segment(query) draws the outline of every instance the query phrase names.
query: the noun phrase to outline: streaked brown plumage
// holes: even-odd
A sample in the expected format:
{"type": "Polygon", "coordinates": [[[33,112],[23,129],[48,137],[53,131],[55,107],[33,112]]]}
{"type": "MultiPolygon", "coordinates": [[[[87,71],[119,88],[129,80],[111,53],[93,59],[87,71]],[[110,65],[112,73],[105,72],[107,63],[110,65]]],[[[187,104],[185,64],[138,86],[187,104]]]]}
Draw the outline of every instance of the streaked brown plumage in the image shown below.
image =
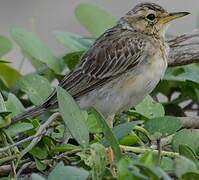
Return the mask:
{"type": "MultiPolygon", "coordinates": [[[[93,106],[104,114],[105,117],[114,117],[115,114],[129,108],[139,102],[148,94],[152,91],[164,74],[167,66],[167,61],[168,47],[165,42],[164,37],[167,24],[169,21],[188,14],[189,13],[169,13],[158,5],[151,3],[143,3],[136,6],[123,17],[118,22],[114,27],[108,30],[97,39],[94,43],[82,57],[79,64],[75,70],[66,75],[59,85],[65,89],[75,98],[82,108],[86,109],[93,106]]],[[[55,90],[45,103],[38,107],[32,109],[13,118],[13,121],[29,117],[38,115],[51,108],[57,106],[56,90],[55,90]]]]}

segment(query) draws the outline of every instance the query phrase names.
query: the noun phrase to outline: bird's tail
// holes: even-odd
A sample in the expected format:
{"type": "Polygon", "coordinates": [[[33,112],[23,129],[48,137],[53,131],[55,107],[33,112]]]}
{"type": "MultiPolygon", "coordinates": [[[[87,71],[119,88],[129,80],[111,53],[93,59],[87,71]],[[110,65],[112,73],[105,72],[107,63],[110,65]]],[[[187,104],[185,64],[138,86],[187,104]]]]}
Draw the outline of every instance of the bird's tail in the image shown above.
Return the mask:
{"type": "Polygon", "coordinates": [[[24,112],[20,113],[21,114],[14,116],[16,117],[13,117],[11,122],[14,123],[15,123],[20,120],[28,118],[33,117],[40,115],[46,111],[47,111],[48,107],[47,109],[42,103],[42,105],[34,107],[24,112]]]}

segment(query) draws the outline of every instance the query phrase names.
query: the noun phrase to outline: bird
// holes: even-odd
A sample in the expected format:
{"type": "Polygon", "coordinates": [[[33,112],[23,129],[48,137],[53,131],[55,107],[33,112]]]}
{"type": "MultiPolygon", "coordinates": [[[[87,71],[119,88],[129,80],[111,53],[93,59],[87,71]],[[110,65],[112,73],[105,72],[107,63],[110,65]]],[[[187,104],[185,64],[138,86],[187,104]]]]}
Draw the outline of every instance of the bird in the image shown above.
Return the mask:
{"type": "MultiPolygon", "coordinates": [[[[59,84],[59,86],[65,89],[76,101],[82,109],[88,109],[92,106],[104,116],[109,126],[112,127],[115,115],[136,105],[144,99],[149,94],[150,94],[162,78],[167,68],[167,63],[169,51],[169,47],[165,40],[165,33],[170,22],[178,18],[181,18],[191,13],[187,12],[178,12],[170,13],[158,4],[152,3],[140,3],[133,8],[117,21],[117,23],[111,28],[107,30],[95,40],[95,41],[81,57],[79,63],[74,70],[73,70],[63,78],[59,84]]],[[[12,122],[17,122],[17,121],[39,115],[50,109],[58,107],[58,103],[56,90],[54,90],[44,103],[13,117],[12,122]]]]}

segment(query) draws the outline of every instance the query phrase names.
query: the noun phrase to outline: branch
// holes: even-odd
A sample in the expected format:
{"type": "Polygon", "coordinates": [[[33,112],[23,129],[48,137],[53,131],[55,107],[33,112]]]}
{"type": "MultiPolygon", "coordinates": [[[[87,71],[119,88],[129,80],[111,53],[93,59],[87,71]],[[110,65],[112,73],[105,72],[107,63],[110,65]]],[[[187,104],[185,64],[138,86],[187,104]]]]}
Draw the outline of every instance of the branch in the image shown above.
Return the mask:
{"type": "Polygon", "coordinates": [[[60,113],[55,113],[53,114],[52,114],[46,122],[40,126],[36,134],[35,135],[28,138],[22,140],[14,144],[6,146],[6,147],[0,149],[0,152],[3,152],[8,150],[13,147],[17,146],[25,142],[32,140],[32,142],[23,150],[22,151],[20,154],[16,154],[11,156],[5,157],[0,159],[0,164],[2,164],[8,161],[10,161],[14,159],[18,159],[21,158],[28,152],[39,142],[41,138],[45,133],[44,133],[47,127],[55,120],[60,116],[60,113]]]}
{"type": "MultiPolygon", "coordinates": [[[[145,153],[147,151],[151,151],[155,154],[157,155],[159,153],[158,150],[156,150],[148,148],[143,148],[135,147],[120,145],[121,150],[125,151],[126,152],[131,152],[141,154],[145,153]]],[[[161,151],[161,155],[164,156],[172,157],[172,158],[180,156],[179,155],[179,153],[166,151],[161,151]]]]}
{"type": "Polygon", "coordinates": [[[1,153],[8,150],[12,148],[20,145],[26,142],[28,142],[34,139],[35,138],[36,138],[43,135],[44,134],[46,133],[44,132],[42,132],[42,133],[36,136],[36,135],[31,136],[17,142],[2,148],[0,148],[0,153],[1,153]]]}
{"type": "MultiPolygon", "coordinates": [[[[16,179],[20,179],[20,177],[19,177],[21,173],[25,171],[26,172],[33,172],[36,167],[36,163],[32,161],[29,161],[23,164],[20,164],[20,167],[17,173],[16,178],[16,179]]],[[[10,172],[12,168],[10,164],[8,165],[6,165],[0,166],[0,177],[7,176],[10,172]]],[[[49,166],[49,164],[52,164],[53,160],[42,160],[41,162],[44,164],[49,166]]]]}
{"type": "Polygon", "coordinates": [[[0,164],[2,164],[8,161],[11,161],[15,159],[17,159],[21,156],[18,154],[13,154],[15,155],[11,155],[0,159],[0,164]]]}
{"type": "Polygon", "coordinates": [[[41,125],[39,129],[35,135],[36,139],[35,137],[30,144],[23,150],[22,151],[20,154],[21,158],[22,157],[28,152],[40,141],[41,137],[39,135],[43,133],[50,124],[59,117],[60,117],[60,113],[57,112],[57,113],[52,114],[49,118],[45,123],[41,125]]]}
{"type": "Polygon", "coordinates": [[[194,31],[194,32],[176,37],[173,39],[168,41],[168,43],[171,49],[170,50],[169,58],[168,62],[169,66],[179,66],[194,63],[199,63],[199,32],[198,30],[194,31]]]}
{"type": "Polygon", "coordinates": [[[199,116],[194,116],[196,117],[182,117],[178,118],[182,121],[184,127],[188,128],[197,129],[199,128],[199,116]]]}

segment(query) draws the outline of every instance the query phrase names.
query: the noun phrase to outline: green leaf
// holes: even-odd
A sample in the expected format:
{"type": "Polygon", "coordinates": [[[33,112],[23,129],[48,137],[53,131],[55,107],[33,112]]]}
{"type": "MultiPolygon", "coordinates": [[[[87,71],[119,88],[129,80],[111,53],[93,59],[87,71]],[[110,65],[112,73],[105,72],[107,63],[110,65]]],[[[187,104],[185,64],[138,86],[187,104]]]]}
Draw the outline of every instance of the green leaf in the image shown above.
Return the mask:
{"type": "Polygon", "coordinates": [[[136,133],[132,132],[129,133],[129,134],[125,136],[121,139],[119,140],[119,144],[128,146],[141,144],[141,140],[136,133]]]}
{"type": "Polygon", "coordinates": [[[193,129],[184,129],[176,133],[175,134],[172,141],[172,146],[175,151],[178,151],[179,150],[179,146],[182,145],[186,145],[195,151],[198,156],[199,152],[199,140],[198,142],[199,136],[199,130],[193,129]]]}
{"type": "Polygon", "coordinates": [[[191,172],[187,173],[182,176],[182,180],[198,180],[199,178],[199,173],[194,172],[191,172]]]}
{"type": "Polygon", "coordinates": [[[67,91],[60,87],[57,87],[57,95],[59,107],[59,110],[64,121],[71,134],[77,141],[81,146],[86,147],[88,146],[89,142],[89,132],[85,123],[84,117],[79,107],[73,99],[70,94],[66,92],[67,91]]]}
{"type": "Polygon", "coordinates": [[[37,174],[33,173],[31,176],[31,180],[47,180],[41,176],[37,174]]]}
{"type": "Polygon", "coordinates": [[[92,169],[91,172],[92,179],[96,180],[100,180],[103,179],[105,173],[106,167],[106,151],[105,147],[98,143],[94,143],[96,144],[92,144],[89,150],[91,151],[89,153],[88,150],[78,153],[79,157],[80,155],[81,160],[83,160],[85,164],[91,168],[92,169]]]}
{"type": "Polygon", "coordinates": [[[11,122],[11,118],[9,117],[4,117],[6,118],[0,117],[0,128],[3,128],[9,126],[11,122]]]}
{"type": "Polygon", "coordinates": [[[187,81],[191,81],[197,83],[199,83],[199,67],[195,64],[190,64],[192,65],[188,65],[180,67],[169,68],[166,73],[164,77],[164,80],[177,81],[185,82],[187,81]]]}
{"type": "Polygon", "coordinates": [[[178,130],[183,126],[180,120],[175,117],[166,116],[164,117],[154,118],[149,120],[145,122],[145,129],[149,131],[150,133],[154,135],[158,133],[165,137],[166,136],[168,136],[174,133],[178,130]]]}
{"type": "Polygon", "coordinates": [[[114,127],[112,131],[113,131],[114,134],[117,138],[118,139],[120,140],[121,139],[125,136],[128,135],[134,128],[136,124],[137,126],[137,123],[135,122],[126,122],[128,123],[124,123],[114,127]]]}
{"type": "Polygon", "coordinates": [[[24,92],[27,94],[31,101],[34,105],[39,105],[43,103],[49,96],[51,94],[52,90],[50,83],[49,84],[48,80],[41,76],[37,75],[30,74],[25,76],[24,76],[17,82],[17,86],[24,92]]]}
{"type": "Polygon", "coordinates": [[[53,70],[57,73],[60,74],[62,69],[60,65],[59,59],[54,56],[51,52],[41,41],[36,35],[31,32],[26,31],[25,29],[19,28],[12,28],[10,32],[13,38],[16,42],[21,48],[22,50],[26,52],[31,56],[36,59],[46,64],[49,68],[53,70]]]}
{"type": "MultiPolygon", "coordinates": [[[[135,122],[129,122],[121,124],[120,125],[113,127],[112,131],[117,140],[121,140],[131,132],[136,124],[135,122]]],[[[102,142],[106,147],[108,144],[108,143],[107,139],[103,139],[105,140],[102,140],[102,142]]]]}
{"type": "Polygon", "coordinates": [[[169,173],[173,173],[174,169],[173,170],[174,162],[171,158],[167,157],[162,157],[161,162],[161,166],[160,167],[164,170],[169,173]]]}
{"type": "Polygon", "coordinates": [[[59,144],[61,145],[58,144],[52,148],[52,152],[54,153],[59,152],[65,152],[77,149],[79,149],[79,147],[71,144],[59,144]]]}
{"type": "Polygon", "coordinates": [[[13,117],[19,114],[25,110],[24,106],[22,104],[19,100],[14,94],[10,93],[8,94],[8,98],[6,102],[6,106],[7,110],[11,112],[11,117],[13,117]]]}
{"type": "Polygon", "coordinates": [[[159,175],[160,178],[158,179],[167,180],[172,180],[166,172],[164,171],[159,167],[153,167],[152,170],[158,175],[159,175]]]}
{"type": "Polygon", "coordinates": [[[92,170],[91,175],[92,173],[92,179],[99,180],[103,179],[104,174],[106,169],[106,151],[105,147],[100,144],[96,143],[91,145],[91,156],[93,163],[92,162],[93,166],[92,164],[92,170]]]}
{"type": "Polygon", "coordinates": [[[32,119],[31,122],[33,126],[33,129],[26,132],[26,134],[30,136],[35,135],[35,133],[36,133],[38,129],[41,125],[38,119],[32,119]]]}
{"type": "Polygon", "coordinates": [[[139,162],[144,165],[149,166],[153,166],[154,165],[154,161],[153,154],[151,151],[146,151],[140,158],[139,162]]]}
{"type": "Polygon", "coordinates": [[[0,63],[0,79],[4,84],[7,88],[9,88],[13,87],[16,83],[16,82],[21,76],[21,75],[18,71],[11,67],[7,64],[0,63]]]}
{"type": "Polygon", "coordinates": [[[55,146],[54,142],[56,142],[50,137],[52,136],[46,136],[48,135],[44,136],[42,139],[42,142],[47,150],[49,152],[47,153],[51,155],[49,151],[53,149],[55,146]]]}
{"type": "Polygon", "coordinates": [[[36,166],[36,168],[40,171],[44,171],[46,169],[47,165],[42,162],[40,162],[42,161],[36,158],[34,158],[36,166]]]}
{"type": "Polygon", "coordinates": [[[37,146],[33,147],[29,152],[33,157],[41,160],[46,159],[48,156],[48,151],[46,146],[42,141],[38,143],[37,146]]]}
{"type": "Polygon", "coordinates": [[[181,157],[177,157],[174,162],[175,173],[179,179],[180,178],[181,178],[183,174],[190,172],[196,172],[196,173],[198,172],[197,167],[194,162],[182,156],[181,157]]]}
{"type": "Polygon", "coordinates": [[[0,63],[4,63],[7,64],[12,63],[10,61],[0,60],[0,63]]]}
{"type": "Polygon", "coordinates": [[[192,150],[189,146],[185,145],[179,145],[179,151],[180,155],[184,156],[189,159],[196,163],[197,164],[198,163],[197,156],[194,150],[192,150]]]}
{"type": "Polygon", "coordinates": [[[56,140],[56,139],[60,139],[64,136],[65,126],[63,124],[59,124],[61,125],[56,126],[53,133],[52,133],[51,137],[56,140]]]}
{"type": "Polygon", "coordinates": [[[12,137],[14,137],[20,133],[21,133],[25,132],[34,128],[32,124],[31,123],[27,123],[22,122],[18,123],[17,123],[10,126],[5,130],[8,135],[12,137]]]}
{"type": "Polygon", "coordinates": [[[0,94],[0,112],[7,112],[7,110],[3,97],[1,93],[0,94]]]}
{"type": "Polygon", "coordinates": [[[100,123],[99,125],[98,119],[97,121],[98,115],[96,118],[95,114],[92,114],[92,112],[89,112],[88,115],[86,111],[84,114],[85,114],[85,121],[90,133],[98,133],[102,132],[102,129],[100,123]]]}
{"type": "Polygon", "coordinates": [[[164,113],[164,108],[161,104],[156,102],[149,96],[147,96],[142,102],[135,107],[136,111],[137,112],[141,114],[150,119],[151,118],[161,117],[164,116],[165,112],[164,113]]]}
{"type": "Polygon", "coordinates": [[[40,70],[43,69],[47,69],[48,68],[47,65],[39,60],[38,60],[30,54],[27,52],[23,50],[21,50],[23,55],[24,55],[24,58],[25,56],[36,70],[38,72],[42,71],[40,70]]]}
{"type": "Polygon", "coordinates": [[[136,163],[131,160],[132,159],[126,158],[121,160],[120,160],[118,164],[119,179],[121,180],[125,179],[126,180],[134,180],[141,179],[146,180],[150,179],[157,180],[161,179],[166,180],[171,180],[167,174],[160,168],[159,167],[151,166],[139,163],[136,163]]]}
{"type": "Polygon", "coordinates": [[[142,175],[139,171],[139,169],[134,166],[132,166],[133,163],[131,159],[127,158],[124,158],[120,160],[117,165],[118,168],[119,180],[135,180],[140,179],[147,180],[148,178],[144,175],[142,175]]]}
{"type": "Polygon", "coordinates": [[[9,115],[9,112],[7,112],[6,106],[3,98],[0,92],[0,128],[2,128],[8,126],[11,122],[11,118],[7,115],[9,115]]]}
{"type": "Polygon", "coordinates": [[[118,141],[117,140],[113,133],[106,122],[102,115],[93,108],[92,108],[91,112],[97,117],[96,119],[98,120],[98,124],[101,124],[102,129],[105,137],[111,147],[112,147],[113,151],[114,154],[117,161],[119,161],[122,156],[118,141]]]}
{"type": "Polygon", "coordinates": [[[0,36],[0,57],[1,57],[8,53],[12,48],[12,44],[10,40],[6,37],[4,36],[0,36]]]}
{"type": "Polygon", "coordinates": [[[103,9],[97,6],[90,4],[89,4],[83,3],[85,4],[80,4],[76,7],[75,12],[75,14],[80,23],[95,37],[97,37],[103,33],[106,30],[110,28],[116,24],[116,19],[109,13],[103,9]]]}
{"type": "Polygon", "coordinates": [[[149,179],[158,180],[160,179],[165,180],[171,180],[171,179],[161,168],[152,166],[147,166],[142,164],[138,164],[135,166],[139,167],[141,172],[149,177],[149,179]]]}
{"type": "Polygon", "coordinates": [[[84,52],[85,51],[77,51],[79,52],[74,52],[67,54],[63,57],[63,59],[65,63],[70,70],[73,70],[79,62],[80,58],[84,52]]]}
{"type": "Polygon", "coordinates": [[[60,163],[56,165],[56,166],[50,174],[49,173],[48,180],[56,180],[54,179],[65,180],[67,179],[72,180],[86,180],[88,178],[89,172],[83,169],[75,167],[69,166],[64,166],[63,162],[60,162],[60,163]]]}
{"type": "Polygon", "coordinates": [[[68,32],[56,32],[54,33],[56,38],[56,39],[64,45],[64,46],[72,51],[84,51],[91,45],[91,41],[84,38],[78,35],[68,32]]]}

